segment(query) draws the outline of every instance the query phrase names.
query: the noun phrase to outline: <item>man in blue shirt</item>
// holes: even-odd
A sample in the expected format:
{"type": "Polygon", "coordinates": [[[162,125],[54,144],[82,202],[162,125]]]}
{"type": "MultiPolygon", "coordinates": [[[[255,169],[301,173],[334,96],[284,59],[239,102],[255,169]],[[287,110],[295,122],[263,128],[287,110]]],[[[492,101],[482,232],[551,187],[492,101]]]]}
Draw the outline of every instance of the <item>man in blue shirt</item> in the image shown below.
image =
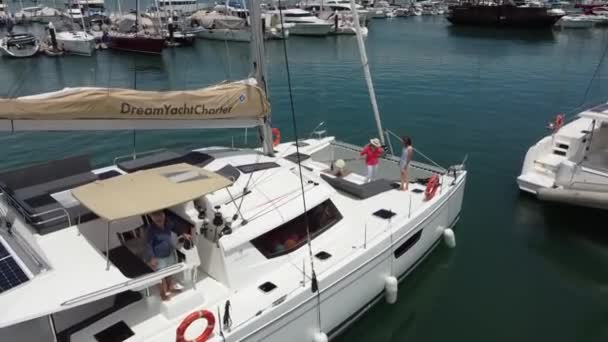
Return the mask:
{"type": "MultiPolygon", "coordinates": [[[[164,211],[160,210],[149,214],[150,221],[147,231],[147,264],[155,271],[165,268],[177,263],[176,254],[175,250],[179,248],[178,238],[175,232],[175,222],[167,218],[164,211]]],[[[161,280],[160,294],[162,300],[168,300],[172,290],[179,290],[172,280],[170,276],[161,280]]],[[[191,240],[191,235],[187,234],[182,234],[184,238],[191,240]]]]}

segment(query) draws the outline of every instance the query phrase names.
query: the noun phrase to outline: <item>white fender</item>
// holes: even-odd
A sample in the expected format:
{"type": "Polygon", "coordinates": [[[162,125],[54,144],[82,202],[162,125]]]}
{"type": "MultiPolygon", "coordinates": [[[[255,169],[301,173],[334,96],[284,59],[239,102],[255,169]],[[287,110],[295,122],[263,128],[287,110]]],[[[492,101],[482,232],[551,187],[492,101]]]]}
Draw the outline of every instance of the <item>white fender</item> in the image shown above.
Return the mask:
{"type": "Polygon", "coordinates": [[[443,237],[445,242],[448,247],[453,248],[456,246],[456,241],[454,231],[450,228],[445,228],[443,231],[443,237]]]}
{"type": "Polygon", "coordinates": [[[388,304],[393,304],[397,301],[398,289],[398,281],[396,277],[393,276],[389,276],[385,278],[385,299],[388,304]]]}
{"type": "Polygon", "coordinates": [[[328,337],[325,333],[321,332],[316,332],[313,337],[313,342],[328,342],[328,337]]]}

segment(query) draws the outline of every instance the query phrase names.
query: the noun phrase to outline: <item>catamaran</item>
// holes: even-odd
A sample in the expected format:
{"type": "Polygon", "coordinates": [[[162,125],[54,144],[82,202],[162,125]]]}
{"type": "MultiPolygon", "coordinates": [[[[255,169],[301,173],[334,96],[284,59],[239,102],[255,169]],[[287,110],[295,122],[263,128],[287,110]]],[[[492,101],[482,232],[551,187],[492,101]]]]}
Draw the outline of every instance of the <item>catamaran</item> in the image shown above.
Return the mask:
{"type": "Polygon", "coordinates": [[[534,145],[530,147],[526,154],[521,174],[517,179],[518,186],[522,191],[536,195],[540,200],[608,210],[608,161],[606,157],[606,145],[608,114],[608,104],[603,104],[586,109],[579,113],[575,119],[567,123],[564,114],[558,115],[550,124],[551,134],[544,137],[534,145]]]}
{"type": "MultiPolygon", "coordinates": [[[[366,182],[363,163],[356,161],[361,148],[327,136],[320,123],[309,138],[281,143],[278,130],[271,128],[270,106],[266,97],[261,21],[252,20],[252,65],[254,78],[196,90],[163,92],[100,88],[77,88],[39,95],[0,100],[0,129],[6,131],[183,129],[257,127],[261,138],[260,148],[206,147],[189,151],[157,151],[116,158],[112,165],[92,170],[88,156],[75,156],[0,173],[1,188],[0,269],[0,340],[52,340],[87,341],[291,341],[296,342],[325,341],[337,335],[383,297],[390,303],[396,302],[399,283],[443,240],[454,247],[454,226],[460,216],[467,172],[462,165],[444,168],[432,163],[411,162],[409,191],[398,191],[399,159],[392,154],[381,156],[377,181],[366,182]],[[192,243],[179,244],[177,251],[179,263],[154,271],[142,259],[149,213],[162,210],[175,223],[174,230],[192,234],[192,243]],[[185,289],[161,301],[157,284],[170,275],[179,280],[185,289]],[[348,163],[341,173],[334,172],[340,158],[348,163]]],[[[380,137],[390,148],[389,131],[382,130],[361,34],[356,35],[380,137]]],[[[260,18],[258,5],[251,7],[252,18],[260,18]]]]}

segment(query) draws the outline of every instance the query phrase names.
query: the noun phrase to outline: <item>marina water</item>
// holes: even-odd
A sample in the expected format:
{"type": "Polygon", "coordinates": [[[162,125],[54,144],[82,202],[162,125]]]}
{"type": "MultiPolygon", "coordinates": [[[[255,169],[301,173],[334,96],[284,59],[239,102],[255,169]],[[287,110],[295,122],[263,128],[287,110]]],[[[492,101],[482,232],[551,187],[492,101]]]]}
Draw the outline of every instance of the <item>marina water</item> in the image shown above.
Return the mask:
{"type": "MultiPolygon", "coordinates": [[[[602,212],[544,205],[518,192],[515,183],[526,149],[546,133],[545,124],[560,112],[569,113],[584,103],[607,101],[606,65],[597,65],[608,43],[608,30],[560,31],[502,30],[452,27],[440,16],[373,20],[366,43],[382,118],[387,129],[412,137],[415,147],[442,165],[456,164],[468,154],[467,167],[470,172],[462,219],[456,228],[457,248],[451,251],[442,246],[400,286],[399,300],[396,305],[378,304],[342,336],[339,341],[605,341],[608,337],[606,314],[608,307],[608,248],[607,215],[602,212]]],[[[20,96],[78,86],[106,86],[156,90],[197,88],[227,79],[237,80],[248,75],[249,44],[199,40],[193,48],[167,49],[160,58],[100,51],[93,57],[36,58],[20,60],[0,59],[0,96],[20,96]]],[[[354,36],[318,38],[291,37],[287,43],[299,132],[305,136],[322,120],[330,134],[360,145],[376,134],[354,36]]],[[[79,153],[91,153],[97,165],[109,163],[117,156],[132,153],[134,140],[138,152],[162,147],[183,148],[207,145],[256,145],[255,131],[216,131],[52,133],[23,133],[0,136],[0,164],[6,168],[79,153]]],[[[282,41],[270,41],[265,45],[274,125],[281,129],[283,139],[293,139],[282,41]]]]}

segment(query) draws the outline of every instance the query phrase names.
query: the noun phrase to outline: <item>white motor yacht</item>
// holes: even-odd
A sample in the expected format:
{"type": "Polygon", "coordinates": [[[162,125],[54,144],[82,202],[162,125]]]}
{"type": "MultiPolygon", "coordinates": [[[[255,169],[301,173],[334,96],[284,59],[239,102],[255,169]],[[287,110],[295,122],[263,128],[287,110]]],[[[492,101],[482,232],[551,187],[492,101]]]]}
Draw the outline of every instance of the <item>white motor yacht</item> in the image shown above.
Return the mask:
{"type": "MultiPolygon", "coordinates": [[[[191,25],[185,31],[203,39],[228,41],[243,42],[251,42],[251,30],[247,22],[247,17],[243,17],[216,12],[199,11],[189,17],[191,25]]],[[[285,39],[289,37],[290,29],[295,25],[281,25],[276,15],[268,13],[263,13],[265,27],[264,34],[264,39],[285,39]]]]}
{"type": "Polygon", "coordinates": [[[57,32],[56,37],[58,45],[61,49],[67,53],[72,54],[86,56],[91,56],[95,52],[96,46],[96,38],[91,34],[84,31],[67,31],[63,32],[57,32]]]}
{"type": "MultiPolygon", "coordinates": [[[[327,11],[334,12],[351,12],[351,6],[349,0],[327,0],[325,1],[308,1],[299,4],[299,7],[305,10],[312,12],[316,14],[322,13],[327,11]]],[[[365,22],[369,19],[370,11],[365,8],[359,4],[355,4],[355,8],[356,8],[361,22],[365,22]]]]}
{"type": "MultiPolygon", "coordinates": [[[[332,26],[332,24],[326,20],[321,19],[317,17],[310,12],[302,9],[294,8],[289,9],[282,9],[283,23],[286,24],[293,24],[293,26],[289,28],[290,35],[314,36],[325,36],[329,34],[332,26]]],[[[279,16],[281,15],[278,9],[274,9],[267,12],[279,16]]]]}
{"type": "Polygon", "coordinates": [[[535,195],[542,200],[597,208],[608,209],[608,140],[608,105],[604,104],[583,111],[572,121],[565,123],[565,118],[561,115],[551,124],[553,131],[530,148],[526,154],[521,174],[516,180],[521,190],[535,195]]]}
{"type": "Polygon", "coordinates": [[[580,14],[573,14],[567,15],[562,17],[556,24],[558,26],[562,28],[588,29],[593,27],[594,21],[588,17],[591,16],[580,14]]]}
{"type": "MultiPolygon", "coordinates": [[[[112,165],[92,170],[88,156],[76,156],[0,173],[0,264],[0,340],[19,341],[45,340],[155,342],[187,341],[232,342],[240,341],[293,342],[327,341],[341,333],[375,303],[383,299],[392,304],[397,300],[399,284],[442,240],[455,247],[453,228],[460,215],[467,173],[462,165],[446,168],[412,161],[410,171],[410,191],[398,190],[399,158],[389,152],[380,158],[378,180],[365,181],[365,164],[356,160],[361,148],[315,132],[315,138],[280,143],[280,133],[269,126],[270,109],[265,90],[261,21],[253,20],[252,49],[255,80],[227,83],[196,90],[162,92],[99,88],[75,88],[23,98],[2,99],[0,129],[7,131],[50,130],[176,129],[258,127],[261,148],[206,147],[190,151],[160,151],[117,157],[112,165]],[[169,220],[176,248],[169,253],[176,262],[162,269],[148,255],[156,240],[150,237],[150,212],[169,220]],[[170,276],[180,281],[182,289],[160,299],[158,282],[170,276]],[[342,159],[347,168],[335,169],[338,159],[342,159]]],[[[385,141],[374,96],[372,102],[381,139],[385,141]]],[[[366,79],[371,88],[369,67],[363,63],[366,79]]],[[[358,46],[363,47],[362,36],[357,34],[358,46]]]]}

